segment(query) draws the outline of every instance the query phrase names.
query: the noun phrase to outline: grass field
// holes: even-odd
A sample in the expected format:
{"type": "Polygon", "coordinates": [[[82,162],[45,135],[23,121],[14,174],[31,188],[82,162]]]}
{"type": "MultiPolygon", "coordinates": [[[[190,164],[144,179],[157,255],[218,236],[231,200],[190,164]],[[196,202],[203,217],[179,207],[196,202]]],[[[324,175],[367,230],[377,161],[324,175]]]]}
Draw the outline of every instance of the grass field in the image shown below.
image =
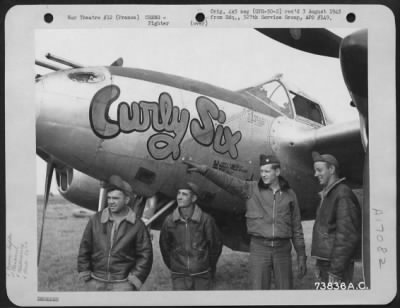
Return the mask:
{"type": "MultiPolygon", "coordinates": [[[[38,291],[79,291],[84,290],[83,284],[78,278],[77,269],[77,255],[82,234],[89,218],[78,218],[73,216],[73,211],[80,208],[58,196],[49,197],[50,199],[46,216],[45,229],[43,239],[43,246],[38,276],[38,291]]],[[[217,266],[216,285],[216,290],[248,290],[248,253],[233,251],[225,246],[217,266]]],[[[147,291],[156,290],[171,290],[171,284],[168,270],[162,260],[158,245],[159,232],[152,230],[153,238],[154,260],[152,270],[142,289],[147,291]]],[[[312,269],[314,261],[309,257],[307,261],[308,273],[301,281],[296,276],[295,253],[293,253],[295,276],[294,285],[295,289],[314,289],[312,269]]],[[[303,226],[305,238],[307,255],[310,255],[311,236],[313,221],[304,221],[303,226]]],[[[362,280],[362,271],[360,263],[356,263],[354,280],[356,283],[362,280]]],[[[38,231],[40,227],[43,200],[38,196],[38,231]]]]}

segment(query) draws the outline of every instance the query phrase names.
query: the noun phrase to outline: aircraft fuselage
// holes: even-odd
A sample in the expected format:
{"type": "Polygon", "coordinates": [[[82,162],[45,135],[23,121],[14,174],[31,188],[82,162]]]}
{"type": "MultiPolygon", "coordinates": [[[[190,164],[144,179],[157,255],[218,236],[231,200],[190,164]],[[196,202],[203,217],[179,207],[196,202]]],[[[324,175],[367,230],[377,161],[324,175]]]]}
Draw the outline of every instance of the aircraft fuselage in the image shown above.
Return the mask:
{"type": "Polygon", "coordinates": [[[87,68],[58,71],[37,79],[37,148],[69,166],[99,180],[105,180],[113,174],[118,174],[128,181],[137,195],[151,196],[159,192],[174,199],[178,185],[188,181],[196,182],[203,192],[202,207],[207,211],[212,212],[224,234],[236,229],[241,232],[244,227],[244,201],[230,194],[199,175],[187,173],[185,165],[179,162],[183,159],[192,160],[226,172],[242,179],[259,180],[259,154],[274,154],[279,157],[283,175],[298,194],[303,219],[312,218],[318,201],[316,192],[320,189],[313,177],[311,158],[306,146],[297,147],[297,136],[314,133],[316,127],[287,118],[278,110],[245,93],[231,91],[193,80],[157,72],[119,67],[92,67],[87,68]]]}

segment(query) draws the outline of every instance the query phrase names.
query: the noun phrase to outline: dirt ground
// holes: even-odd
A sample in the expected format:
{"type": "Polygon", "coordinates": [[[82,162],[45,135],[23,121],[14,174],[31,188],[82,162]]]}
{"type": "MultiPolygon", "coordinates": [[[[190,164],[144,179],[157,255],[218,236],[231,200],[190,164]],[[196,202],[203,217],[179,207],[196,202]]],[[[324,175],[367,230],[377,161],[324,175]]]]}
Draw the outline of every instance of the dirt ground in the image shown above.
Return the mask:
{"type": "MultiPolygon", "coordinates": [[[[70,203],[59,196],[52,196],[49,202],[46,218],[42,252],[38,275],[38,291],[84,291],[84,285],[78,278],[77,267],[77,255],[82,234],[89,218],[78,218],[73,216],[73,212],[80,207],[70,203]]],[[[215,290],[245,290],[249,288],[248,281],[248,253],[233,251],[225,246],[217,266],[216,283],[215,290]]],[[[142,289],[146,291],[159,290],[171,290],[171,284],[169,272],[162,260],[158,244],[159,231],[152,231],[153,240],[154,260],[152,270],[142,289]]],[[[313,279],[313,268],[314,260],[309,257],[307,261],[308,271],[306,276],[301,280],[297,279],[295,253],[292,252],[294,268],[294,289],[315,289],[313,279]]],[[[310,255],[311,237],[313,221],[302,221],[306,245],[306,254],[310,255]]],[[[362,282],[362,263],[356,263],[355,270],[354,283],[362,282]]],[[[38,231],[40,226],[43,202],[42,198],[38,197],[38,231]]]]}

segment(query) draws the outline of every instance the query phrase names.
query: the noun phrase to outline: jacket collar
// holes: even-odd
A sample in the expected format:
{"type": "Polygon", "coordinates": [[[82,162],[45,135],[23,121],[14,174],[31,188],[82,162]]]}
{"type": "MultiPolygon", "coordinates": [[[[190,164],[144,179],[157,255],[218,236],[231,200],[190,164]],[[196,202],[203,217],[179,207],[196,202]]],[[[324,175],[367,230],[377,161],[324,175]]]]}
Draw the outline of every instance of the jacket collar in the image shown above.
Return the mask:
{"type": "MultiPolygon", "coordinates": [[[[197,222],[200,222],[201,214],[202,213],[200,208],[195,204],[193,213],[190,219],[197,222]]],[[[184,220],[180,214],[178,206],[174,211],[172,215],[172,218],[174,222],[178,221],[179,220],[184,220]]]]}
{"type": "Polygon", "coordinates": [[[332,189],[342,182],[346,180],[346,178],[344,177],[342,178],[341,178],[336,181],[325,188],[320,192],[320,194],[322,197],[326,197],[332,189]]]}
{"type": "MultiPolygon", "coordinates": [[[[128,214],[122,219],[132,223],[130,224],[134,224],[136,220],[136,216],[135,212],[128,208],[128,214]]],[[[110,216],[109,210],[110,209],[106,208],[102,211],[101,218],[101,223],[105,223],[112,219],[111,214],[110,216]]]]}
{"type": "MultiPolygon", "coordinates": [[[[286,190],[290,188],[289,184],[286,180],[286,179],[281,176],[278,177],[278,178],[280,189],[281,191],[286,190]]],[[[258,187],[264,189],[269,189],[270,184],[264,184],[261,178],[260,178],[258,183],[258,187]]]]}

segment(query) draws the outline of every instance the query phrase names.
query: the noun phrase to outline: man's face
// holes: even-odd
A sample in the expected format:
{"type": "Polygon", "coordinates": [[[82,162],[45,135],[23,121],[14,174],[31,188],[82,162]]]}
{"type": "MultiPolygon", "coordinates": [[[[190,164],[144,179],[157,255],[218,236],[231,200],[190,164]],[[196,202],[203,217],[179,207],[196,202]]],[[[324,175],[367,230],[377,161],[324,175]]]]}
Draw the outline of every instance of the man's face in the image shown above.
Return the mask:
{"type": "Polygon", "coordinates": [[[315,162],[314,165],[315,174],[313,175],[318,179],[320,184],[324,187],[325,187],[329,184],[330,180],[334,173],[334,169],[332,166],[328,167],[328,164],[325,162],[315,162]]]}
{"type": "Polygon", "coordinates": [[[122,191],[118,190],[113,190],[107,193],[107,201],[108,207],[112,214],[113,213],[118,213],[122,211],[128,203],[129,201],[129,197],[125,196],[125,195],[122,191]]]}
{"type": "Polygon", "coordinates": [[[177,195],[177,201],[178,207],[187,207],[196,202],[196,197],[191,190],[187,189],[179,189],[177,195]]]}
{"type": "Polygon", "coordinates": [[[278,181],[278,177],[280,174],[280,169],[278,168],[274,169],[272,164],[268,164],[260,167],[260,175],[262,180],[264,184],[269,184],[267,185],[274,183],[278,181]]]}

